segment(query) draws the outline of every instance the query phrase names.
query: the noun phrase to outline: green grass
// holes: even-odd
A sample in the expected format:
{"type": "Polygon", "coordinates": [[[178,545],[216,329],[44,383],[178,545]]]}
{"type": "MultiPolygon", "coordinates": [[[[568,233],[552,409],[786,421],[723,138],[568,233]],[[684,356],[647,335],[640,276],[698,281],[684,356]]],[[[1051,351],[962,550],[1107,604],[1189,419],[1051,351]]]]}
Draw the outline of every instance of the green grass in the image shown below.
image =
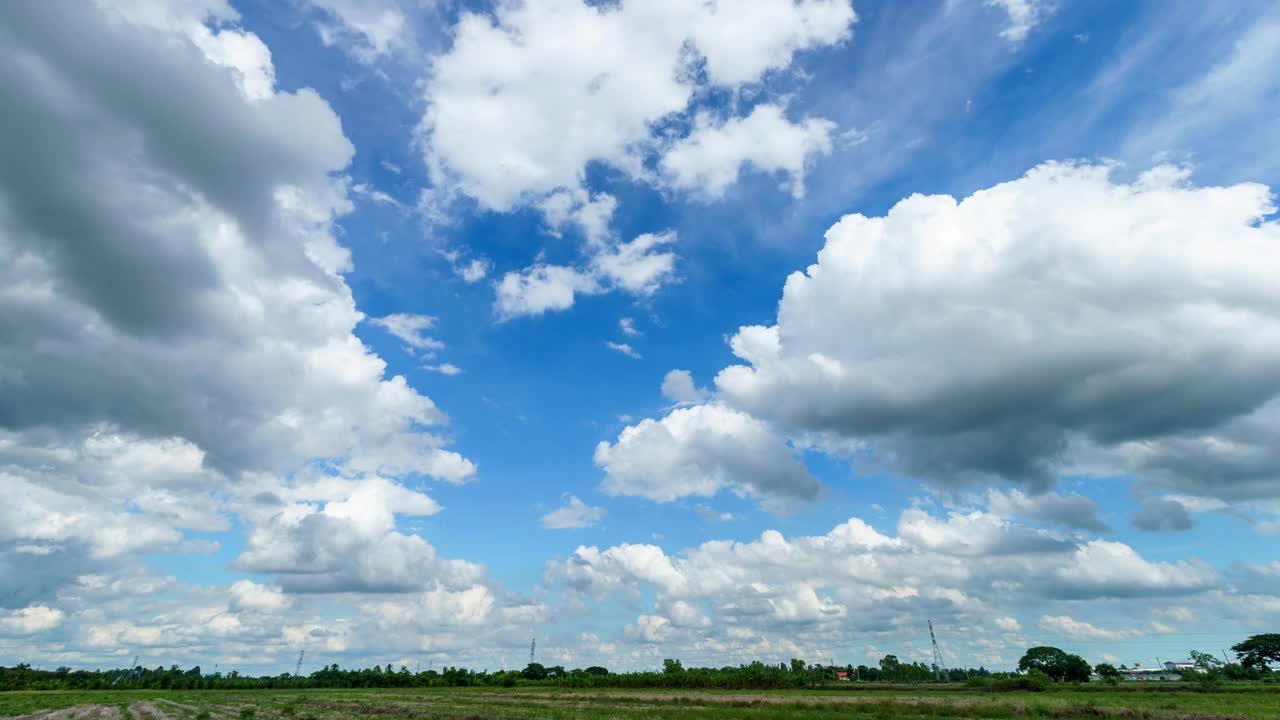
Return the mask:
{"type": "Polygon", "coordinates": [[[1062,688],[1044,692],[991,693],[954,687],[930,688],[892,687],[778,691],[588,690],[474,688],[335,690],[20,692],[0,693],[0,718],[83,705],[100,705],[119,709],[121,720],[271,720],[299,718],[303,720],[889,720],[1016,720],[1031,719],[1202,720],[1243,719],[1280,720],[1280,688],[1232,687],[1213,692],[1197,692],[1180,684],[1159,688],[1062,688]]]}

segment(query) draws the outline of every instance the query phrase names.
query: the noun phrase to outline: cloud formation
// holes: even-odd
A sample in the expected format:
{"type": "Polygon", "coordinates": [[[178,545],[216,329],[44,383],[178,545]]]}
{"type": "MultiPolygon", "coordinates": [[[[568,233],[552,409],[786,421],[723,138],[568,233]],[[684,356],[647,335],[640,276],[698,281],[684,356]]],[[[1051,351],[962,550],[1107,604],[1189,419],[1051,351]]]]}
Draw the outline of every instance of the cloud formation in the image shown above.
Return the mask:
{"type": "MultiPolygon", "coordinates": [[[[427,429],[448,420],[439,409],[360,342],[353,330],[363,318],[342,275],[351,269],[350,253],[337,242],[333,223],[350,210],[350,181],[343,173],[354,151],[331,107],[312,90],[276,91],[269,52],[224,3],[160,3],[141,5],[7,5],[0,10],[0,56],[17,71],[0,79],[0,94],[15,105],[0,121],[0,287],[0,477],[25,500],[7,508],[0,539],[0,576],[22,578],[19,588],[0,587],[3,604],[36,607],[95,573],[114,578],[138,572],[142,553],[216,550],[219,544],[186,534],[226,530],[235,512],[251,538],[241,562],[256,571],[280,573],[286,587],[392,586],[410,568],[416,579],[451,573],[423,540],[395,534],[391,512],[371,509],[394,498],[405,512],[425,513],[439,507],[403,484],[410,479],[467,480],[477,468],[427,429]],[[304,477],[321,466],[331,476],[323,493],[304,477]]],[[[422,316],[394,315],[376,321],[421,353],[437,347],[422,316]]]]}
{"type": "MultiPolygon", "coordinates": [[[[698,89],[709,86],[733,88],[758,81],[769,71],[787,67],[797,52],[835,44],[847,38],[856,16],[847,0],[768,0],[750,3],[623,2],[597,7],[578,0],[535,0],[500,6],[493,16],[466,13],[457,24],[452,49],[436,59],[426,90],[428,108],[421,125],[434,180],[476,199],[483,208],[506,211],[531,198],[580,187],[588,163],[601,162],[636,178],[643,178],[643,155],[658,143],[653,127],[665,117],[686,111],[698,89]]],[[[686,177],[696,173],[691,156],[680,164],[686,177]]],[[[723,160],[709,157],[705,160],[719,166],[723,160]]]]}
{"type": "Polygon", "coordinates": [[[711,497],[724,488],[743,496],[760,498],[766,505],[780,507],[790,502],[814,499],[820,486],[797,459],[793,450],[764,423],[748,415],[715,403],[675,409],[660,420],[648,419],[623,430],[615,443],[600,442],[595,449],[594,463],[606,473],[601,488],[609,494],[638,496],[665,503],[688,496],[711,497]]]}
{"type": "Polygon", "coordinates": [[[1224,465],[1211,484],[1175,475],[1190,464],[1165,462],[1174,452],[1207,462],[1215,444],[1222,455],[1260,436],[1261,423],[1252,421],[1280,391],[1280,327],[1275,320],[1277,255],[1270,251],[1280,234],[1267,187],[1249,183],[1226,187],[1196,187],[1179,168],[1157,167],[1130,183],[1117,182],[1106,166],[1051,163],[959,201],[947,196],[913,196],[898,203],[883,217],[847,216],[830,229],[816,263],[787,279],[775,326],[740,328],[730,345],[743,364],[726,368],[715,378],[719,401],[774,423],[791,434],[832,437],[870,450],[859,461],[893,468],[945,488],[1004,479],[1041,492],[1072,466],[1103,472],[1147,470],[1213,495],[1280,493],[1280,487],[1242,467],[1272,460],[1265,450],[1224,465]],[[1209,439],[1225,435],[1241,440],[1227,445],[1209,439]]]}

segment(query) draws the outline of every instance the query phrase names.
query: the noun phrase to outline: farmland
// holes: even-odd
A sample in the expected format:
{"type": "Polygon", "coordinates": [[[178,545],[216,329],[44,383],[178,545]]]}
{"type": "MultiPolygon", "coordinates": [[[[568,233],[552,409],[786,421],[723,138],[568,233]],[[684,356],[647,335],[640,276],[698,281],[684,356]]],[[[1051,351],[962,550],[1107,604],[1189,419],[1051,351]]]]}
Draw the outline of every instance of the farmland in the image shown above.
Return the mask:
{"type": "Polygon", "coordinates": [[[1066,688],[1045,692],[990,693],[955,687],[926,688],[882,686],[832,689],[759,692],[742,691],[600,690],[466,688],[355,690],[152,691],[141,690],[12,692],[0,694],[0,717],[33,720],[336,720],[340,718],[482,720],[550,718],[556,720],[653,720],[688,719],[826,720],[853,718],[1148,718],[1152,720],[1198,720],[1280,718],[1280,691],[1258,686],[1223,687],[1213,692],[1198,692],[1187,687],[1147,688],[1066,688]]]}

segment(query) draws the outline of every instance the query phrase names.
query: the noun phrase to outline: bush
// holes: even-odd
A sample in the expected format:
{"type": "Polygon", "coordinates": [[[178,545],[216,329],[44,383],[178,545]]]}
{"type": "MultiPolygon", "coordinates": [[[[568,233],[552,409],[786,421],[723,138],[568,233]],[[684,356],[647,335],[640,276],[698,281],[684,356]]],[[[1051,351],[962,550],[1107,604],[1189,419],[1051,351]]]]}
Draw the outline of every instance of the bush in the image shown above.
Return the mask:
{"type": "Polygon", "coordinates": [[[973,676],[966,679],[964,685],[969,688],[982,689],[987,689],[991,687],[992,683],[989,678],[980,676],[973,676]]]}
{"type": "Polygon", "coordinates": [[[1049,689],[1053,683],[1052,678],[1040,671],[1033,668],[1024,675],[1005,678],[995,681],[990,688],[999,691],[1012,691],[1023,690],[1039,692],[1049,689]]]}
{"type": "Polygon", "coordinates": [[[254,708],[250,707],[242,707],[239,712],[239,716],[241,720],[253,720],[255,716],[256,712],[254,708]]]}

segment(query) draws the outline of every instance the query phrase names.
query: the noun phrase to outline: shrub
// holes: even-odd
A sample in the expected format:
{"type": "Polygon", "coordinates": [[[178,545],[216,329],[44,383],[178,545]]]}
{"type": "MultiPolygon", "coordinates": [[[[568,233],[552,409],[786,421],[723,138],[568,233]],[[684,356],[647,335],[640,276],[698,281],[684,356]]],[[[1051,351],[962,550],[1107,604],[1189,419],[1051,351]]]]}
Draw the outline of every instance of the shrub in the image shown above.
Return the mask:
{"type": "Polygon", "coordinates": [[[990,689],[1001,691],[1011,691],[1024,690],[1040,692],[1048,689],[1053,685],[1053,680],[1043,672],[1033,668],[1023,675],[1000,679],[994,682],[990,689]]]}
{"type": "Polygon", "coordinates": [[[242,707],[239,712],[239,716],[241,720],[253,720],[255,716],[256,712],[254,708],[250,707],[242,707]]]}

